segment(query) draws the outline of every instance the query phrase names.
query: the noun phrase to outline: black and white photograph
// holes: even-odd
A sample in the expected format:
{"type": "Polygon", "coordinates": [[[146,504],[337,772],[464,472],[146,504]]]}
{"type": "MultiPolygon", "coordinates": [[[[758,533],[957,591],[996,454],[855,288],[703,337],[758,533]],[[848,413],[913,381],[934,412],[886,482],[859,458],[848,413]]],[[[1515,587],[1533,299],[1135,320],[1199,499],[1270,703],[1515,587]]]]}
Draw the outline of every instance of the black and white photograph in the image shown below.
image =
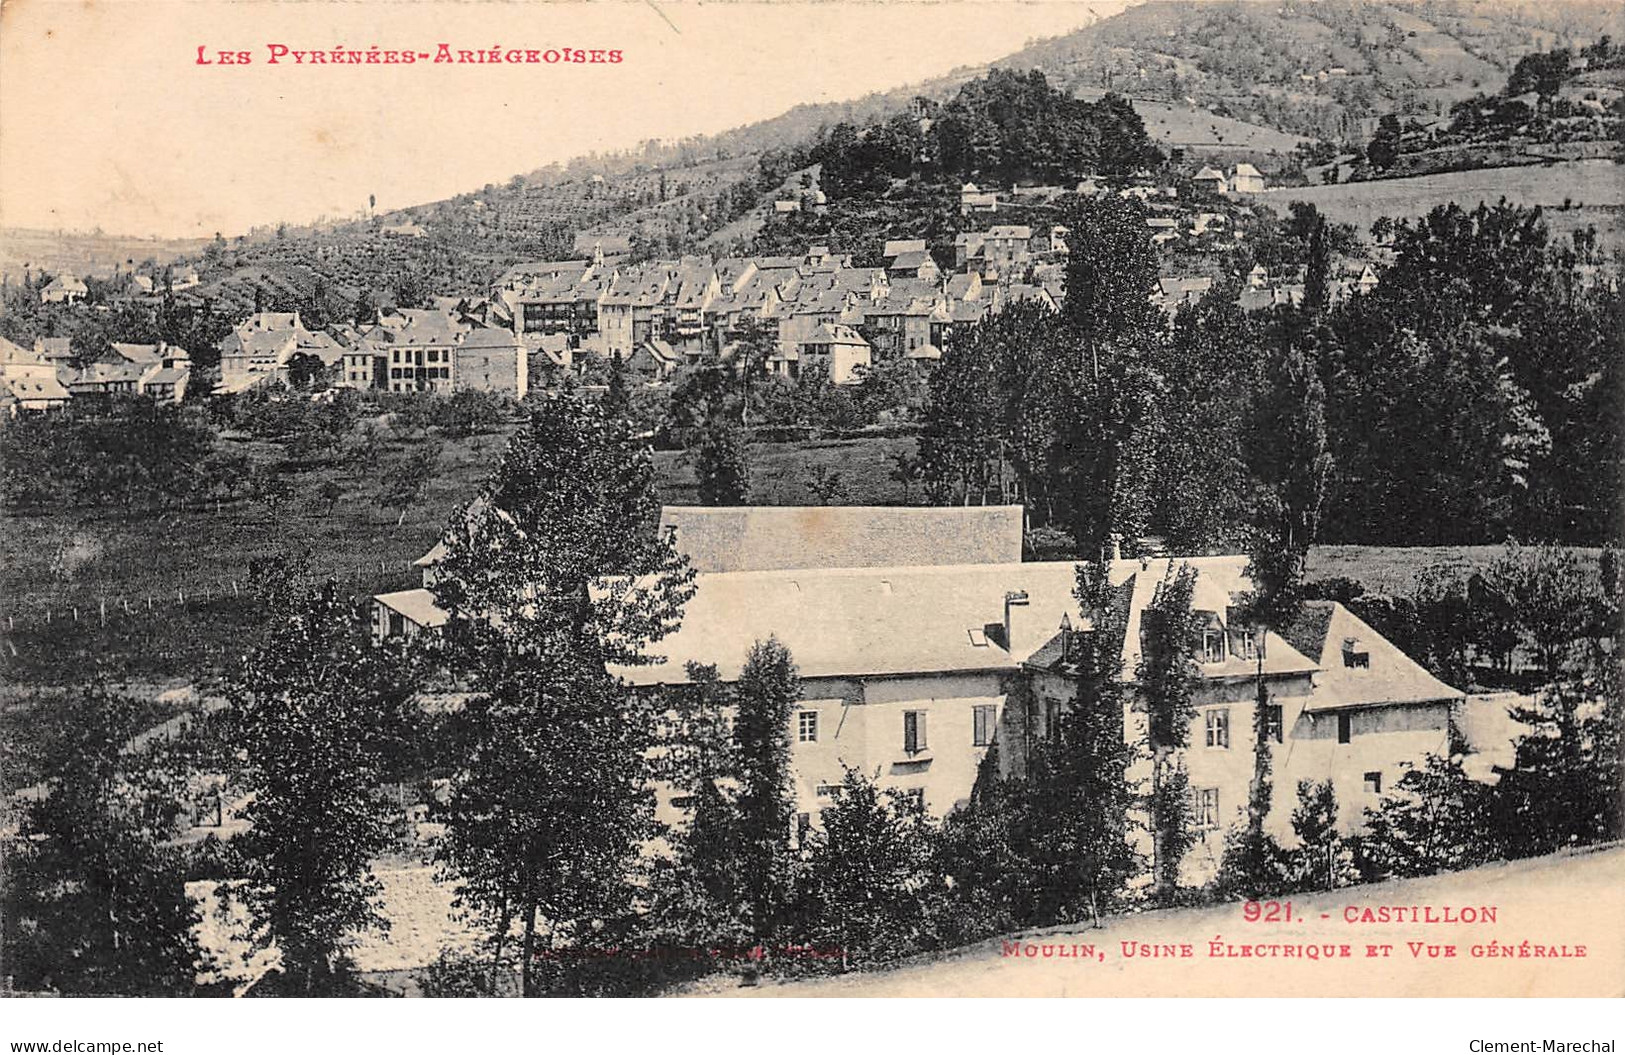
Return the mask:
{"type": "MultiPolygon", "coordinates": [[[[1625,752],[1619,633],[1625,590],[1625,6],[1596,0],[1199,0],[895,3],[7,0],[0,7],[0,997],[6,1051],[447,1050],[395,1015],[387,1041],[331,1000],[332,1030],[222,1002],[191,1023],[166,998],[699,998],[714,1031],[765,998],[1286,998],[1620,997],[1625,994],[1625,752]]],[[[1454,1012],[1422,1050],[1613,1052],[1618,1023],[1516,1001],[1501,1024],[1454,1012]]],[[[1331,1052],[1393,1024],[1341,1003],[1331,1052]]],[[[1245,1051],[1300,1051],[1283,1031],[1245,1051]]],[[[1152,1004],[1090,1003],[1142,1021],[1152,1004]]]]}

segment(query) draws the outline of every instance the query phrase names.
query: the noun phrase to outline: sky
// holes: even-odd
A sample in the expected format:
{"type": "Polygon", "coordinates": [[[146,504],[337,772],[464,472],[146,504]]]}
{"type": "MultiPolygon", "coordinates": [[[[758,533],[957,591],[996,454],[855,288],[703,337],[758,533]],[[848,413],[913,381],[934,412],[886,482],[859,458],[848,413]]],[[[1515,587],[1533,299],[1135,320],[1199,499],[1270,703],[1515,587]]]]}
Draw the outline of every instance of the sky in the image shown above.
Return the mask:
{"type": "Polygon", "coordinates": [[[355,214],[375,195],[380,211],[436,200],[590,152],[620,151],[646,140],[716,132],[776,115],[800,103],[851,99],[1008,55],[1032,39],[1059,35],[1122,9],[1125,0],[910,0],[906,2],[723,2],[619,0],[585,3],[417,0],[0,0],[0,225],[176,238],[240,233],[253,226],[355,214]],[[383,49],[436,53],[442,41],[454,50],[571,49],[620,50],[621,63],[294,65],[292,51],[383,49]],[[219,51],[247,52],[248,64],[220,63],[219,51]],[[270,64],[272,44],[289,50],[270,64]]]}

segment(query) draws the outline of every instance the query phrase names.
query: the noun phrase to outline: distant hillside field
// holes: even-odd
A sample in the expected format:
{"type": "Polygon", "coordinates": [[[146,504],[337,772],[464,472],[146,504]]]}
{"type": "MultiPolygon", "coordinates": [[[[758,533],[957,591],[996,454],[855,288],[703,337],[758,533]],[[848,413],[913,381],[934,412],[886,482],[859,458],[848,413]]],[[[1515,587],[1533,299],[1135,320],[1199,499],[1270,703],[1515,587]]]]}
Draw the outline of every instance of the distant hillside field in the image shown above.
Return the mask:
{"type": "Polygon", "coordinates": [[[116,267],[128,271],[150,259],[160,266],[186,255],[200,252],[208,243],[208,239],[156,239],[56,232],[26,229],[0,229],[0,274],[19,279],[26,271],[55,273],[65,271],[81,276],[110,274],[116,267]]]}
{"type": "Polygon", "coordinates": [[[1571,227],[1560,210],[1566,200],[1580,212],[1615,209],[1625,204],[1625,169],[1611,161],[1582,161],[1553,164],[1435,174],[1426,176],[1335,185],[1272,189],[1254,197],[1284,213],[1293,201],[1310,202],[1335,221],[1348,223],[1365,232],[1379,216],[1419,218],[1438,205],[1455,202],[1468,209],[1481,202],[1493,203],[1502,198],[1524,206],[1539,205],[1548,212],[1547,220],[1556,230],[1571,227]]]}
{"type": "MultiPolygon", "coordinates": [[[[1183,149],[1195,153],[1286,153],[1307,140],[1303,137],[1263,126],[1222,116],[1186,103],[1171,103],[1130,97],[1134,107],[1143,119],[1147,133],[1158,146],[1164,149],[1183,149]]],[[[1074,92],[1078,97],[1093,100],[1104,94],[1104,90],[1084,88],[1074,92]]]]}

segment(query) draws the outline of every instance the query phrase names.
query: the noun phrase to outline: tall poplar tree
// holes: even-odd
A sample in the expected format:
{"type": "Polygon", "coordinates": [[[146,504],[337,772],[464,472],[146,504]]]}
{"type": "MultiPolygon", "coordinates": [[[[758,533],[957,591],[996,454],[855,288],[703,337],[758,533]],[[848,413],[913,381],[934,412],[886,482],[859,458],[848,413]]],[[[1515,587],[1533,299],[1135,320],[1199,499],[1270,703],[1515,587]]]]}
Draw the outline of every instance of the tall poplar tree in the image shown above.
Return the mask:
{"type": "Polygon", "coordinates": [[[439,860],[460,881],[461,899],[490,925],[499,958],[511,928],[519,927],[522,992],[540,993],[537,958],[545,949],[587,945],[606,921],[630,914],[640,847],[652,833],[648,790],[651,750],[662,736],[653,701],[631,692],[609,668],[646,664],[645,647],[673,630],[692,591],[693,572],[656,525],[659,511],[650,452],[632,436],[628,423],[571,395],[539,400],[475,502],[452,517],[436,595],[451,614],[446,636],[451,669],[469,693],[448,746],[449,794],[439,860]]]}

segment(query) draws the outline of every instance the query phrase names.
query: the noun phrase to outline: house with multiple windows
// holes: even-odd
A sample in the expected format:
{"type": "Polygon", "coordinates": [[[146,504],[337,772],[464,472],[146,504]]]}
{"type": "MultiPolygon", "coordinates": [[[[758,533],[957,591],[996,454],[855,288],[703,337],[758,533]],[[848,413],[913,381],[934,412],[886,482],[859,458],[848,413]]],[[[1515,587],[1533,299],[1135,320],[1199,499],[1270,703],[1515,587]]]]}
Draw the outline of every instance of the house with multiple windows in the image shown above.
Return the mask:
{"type": "MultiPolygon", "coordinates": [[[[1143,617],[1173,574],[1188,566],[1195,574],[1192,608],[1199,628],[1191,648],[1199,678],[1187,747],[1178,755],[1188,777],[1198,839],[1183,864],[1189,882],[1200,882],[1217,869],[1226,830],[1243,819],[1252,772],[1254,709],[1268,707],[1264,724],[1274,763],[1271,833],[1288,842],[1298,780],[1332,781],[1343,827],[1351,830],[1410,764],[1463,746],[1467,701],[1336,602],[1311,601],[1291,626],[1269,632],[1245,622],[1238,607],[1250,588],[1244,556],[1113,560],[1108,567],[1113,620],[1079,606],[1076,563],[1021,561],[1022,509],[1017,506],[954,508],[666,508],[661,525],[699,573],[679,630],[649,648],[653,664],[615,670],[634,693],[652,693],[686,682],[688,663],[714,664],[725,683],[738,677],[752,644],[774,636],[792,652],[803,687],[790,727],[798,831],[816,828],[850,767],[917,800],[937,818],[968,802],[989,749],[997,745],[1001,773],[1020,777],[1038,744],[1052,737],[1077,698],[1078,660],[1096,625],[1121,627],[1121,639],[1105,643],[1122,659],[1125,737],[1132,745],[1146,745],[1146,709],[1136,687],[1143,617]]],[[[426,588],[374,598],[374,635],[410,638],[445,622],[426,588]]],[[[1149,761],[1140,762],[1129,779],[1149,779],[1149,761]]],[[[424,557],[426,583],[431,583],[435,553],[424,557]]]]}

